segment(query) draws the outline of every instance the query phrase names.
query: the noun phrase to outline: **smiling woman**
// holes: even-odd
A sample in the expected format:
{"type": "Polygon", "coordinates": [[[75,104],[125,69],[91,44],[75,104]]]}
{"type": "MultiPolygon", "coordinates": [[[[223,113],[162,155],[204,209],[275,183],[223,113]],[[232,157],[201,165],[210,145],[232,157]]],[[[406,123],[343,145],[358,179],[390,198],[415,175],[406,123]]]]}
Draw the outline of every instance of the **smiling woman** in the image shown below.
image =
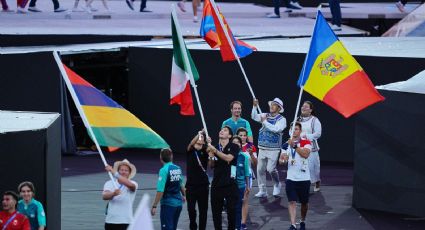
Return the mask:
{"type": "Polygon", "coordinates": [[[33,183],[28,181],[26,181],[21,183],[18,187],[18,191],[22,199],[18,201],[18,206],[17,208],[18,212],[24,215],[30,220],[31,230],[44,230],[46,226],[46,217],[43,206],[40,202],[34,199],[35,193],[35,189],[33,183]]]}

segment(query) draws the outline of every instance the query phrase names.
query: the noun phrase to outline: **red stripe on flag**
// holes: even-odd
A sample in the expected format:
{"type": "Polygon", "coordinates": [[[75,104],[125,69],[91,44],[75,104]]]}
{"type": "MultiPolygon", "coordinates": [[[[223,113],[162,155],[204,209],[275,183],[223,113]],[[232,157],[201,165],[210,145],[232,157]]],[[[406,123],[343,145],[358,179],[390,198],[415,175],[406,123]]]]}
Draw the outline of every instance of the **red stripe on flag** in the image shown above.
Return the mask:
{"type": "Polygon", "coordinates": [[[78,85],[82,85],[86,86],[93,87],[93,86],[82,78],[80,77],[74,72],[65,65],[63,65],[65,69],[69,79],[73,85],[78,84],[78,85]]]}
{"type": "Polygon", "coordinates": [[[176,104],[180,105],[180,114],[182,115],[191,116],[195,115],[193,104],[192,95],[189,82],[187,82],[186,86],[183,92],[170,99],[170,105],[176,104]]]}
{"type": "Polygon", "coordinates": [[[336,110],[340,113],[347,118],[370,105],[385,99],[382,95],[379,94],[365,72],[361,71],[357,71],[342,81],[334,87],[327,93],[323,99],[323,103],[324,102],[336,110]]]}

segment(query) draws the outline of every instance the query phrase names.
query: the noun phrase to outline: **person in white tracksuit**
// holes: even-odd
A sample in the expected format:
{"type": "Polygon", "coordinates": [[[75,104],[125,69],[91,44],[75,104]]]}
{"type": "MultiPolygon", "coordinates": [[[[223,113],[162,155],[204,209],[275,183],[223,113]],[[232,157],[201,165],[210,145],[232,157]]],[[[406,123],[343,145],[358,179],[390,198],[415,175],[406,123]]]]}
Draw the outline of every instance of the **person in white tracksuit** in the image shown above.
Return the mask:
{"type": "Polygon", "coordinates": [[[266,178],[266,171],[270,173],[274,184],[273,193],[274,197],[280,196],[281,184],[279,180],[279,175],[276,166],[280,151],[282,142],[282,135],[283,131],[286,127],[286,119],[280,114],[284,111],[282,102],[279,98],[275,98],[273,101],[269,101],[270,113],[258,113],[258,102],[255,98],[251,115],[252,119],[262,124],[262,127],[259,132],[258,143],[259,152],[258,153],[257,180],[259,188],[259,192],[254,196],[261,198],[267,197],[266,178]]]}
{"type": "Polygon", "coordinates": [[[312,149],[308,160],[309,164],[310,178],[311,184],[314,185],[314,192],[320,191],[320,164],[318,139],[321,137],[322,132],[322,128],[321,123],[317,117],[313,115],[314,113],[314,108],[313,103],[309,101],[305,101],[301,108],[301,115],[298,119],[302,126],[302,130],[301,137],[310,140],[312,144],[312,149]]]}

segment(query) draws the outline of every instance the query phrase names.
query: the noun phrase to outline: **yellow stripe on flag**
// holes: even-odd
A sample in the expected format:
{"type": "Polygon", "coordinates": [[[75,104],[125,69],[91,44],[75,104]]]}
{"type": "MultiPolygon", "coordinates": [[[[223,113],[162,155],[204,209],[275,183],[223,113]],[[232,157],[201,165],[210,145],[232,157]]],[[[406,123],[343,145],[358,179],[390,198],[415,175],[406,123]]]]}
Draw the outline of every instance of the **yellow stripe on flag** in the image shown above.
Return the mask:
{"type": "Polygon", "coordinates": [[[97,106],[82,106],[85,114],[86,114],[89,124],[94,127],[127,127],[142,128],[147,130],[151,130],[149,127],[132,114],[125,109],[109,107],[97,106]]]}
{"type": "Polygon", "coordinates": [[[362,69],[353,57],[352,57],[341,43],[342,42],[338,41],[334,43],[327,49],[319,55],[314,64],[310,73],[308,80],[304,86],[304,90],[308,92],[319,99],[322,100],[329,91],[340,82],[357,71],[362,69]]]}

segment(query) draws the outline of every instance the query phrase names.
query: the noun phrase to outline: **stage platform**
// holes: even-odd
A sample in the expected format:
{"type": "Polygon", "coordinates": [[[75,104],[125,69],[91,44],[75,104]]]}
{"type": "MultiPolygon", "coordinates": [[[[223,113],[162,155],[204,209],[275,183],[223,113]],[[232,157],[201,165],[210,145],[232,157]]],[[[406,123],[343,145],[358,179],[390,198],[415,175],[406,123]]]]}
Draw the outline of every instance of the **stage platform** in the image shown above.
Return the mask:
{"type": "MultiPolygon", "coordinates": [[[[425,224],[424,220],[398,215],[376,212],[357,210],[351,207],[352,195],[352,184],[353,170],[352,165],[343,164],[337,165],[326,165],[322,165],[322,189],[320,193],[310,194],[310,208],[307,220],[307,229],[329,229],[362,230],[383,229],[387,230],[398,229],[422,229],[425,224]]],[[[98,155],[80,156],[64,157],[62,163],[63,170],[62,179],[62,215],[61,222],[62,230],[71,230],[75,229],[84,230],[102,229],[104,222],[104,215],[106,202],[101,199],[101,193],[104,182],[108,179],[107,174],[102,171],[103,166],[98,155]]],[[[266,199],[258,199],[253,197],[254,193],[258,192],[258,188],[254,180],[254,186],[250,200],[249,229],[260,229],[269,230],[285,229],[290,226],[287,207],[287,199],[282,188],[282,198],[276,199],[270,196],[266,199]]],[[[106,156],[110,163],[123,158],[127,158],[137,166],[138,172],[135,178],[139,185],[135,203],[136,207],[143,194],[149,194],[152,200],[154,196],[157,177],[157,172],[161,166],[156,153],[133,153],[129,154],[115,153],[106,156]]],[[[184,204],[179,223],[178,229],[188,229],[189,223],[186,205],[184,204]]],[[[175,155],[175,162],[185,168],[183,155],[175,155]]],[[[209,206],[207,229],[214,229],[211,215],[211,210],[209,206]]],[[[160,229],[159,212],[153,219],[155,229],[160,229]]],[[[278,167],[282,179],[285,178],[285,167],[278,167]]],[[[225,213],[223,216],[224,229],[227,222],[225,213]]],[[[269,179],[268,190],[272,189],[271,183],[269,179]]]]}
{"type": "MultiPolygon", "coordinates": [[[[80,12],[72,12],[73,1],[62,1],[60,6],[70,10],[62,13],[53,13],[51,1],[39,1],[36,6],[44,11],[40,13],[27,12],[27,14],[7,13],[0,13],[1,46],[15,46],[81,44],[86,43],[121,41],[137,41],[148,40],[158,37],[171,37],[170,20],[170,12],[172,1],[148,1],[148,8],[154,12],[145,12],[131,11],[123,1],[109,1],[111,13],[104,12],[100,1],[96,1],[92,4],[100,10],[94,13],[80,12]],[[111,19],[93,19],[93,17],[103,17],[110,14],[111,19]]],[[[295,10],[291,13],[284,13],[286,8],[282,7],[282,19],[269,19],[265,17],[267,13],[271,13],[274,8],[248,3],[218,3],[232,28],[235,35],[241,37],[306,37],[311,36],[316,8],[306,7],[301,10],[295,10]]],[[[343,21],[358,19],[401,19],[406,15],[398,11],[393,3],[342,3],[342,10],[343,21]]],[[[186,3],[187,13],[177,12],[181,23],[183,35],[187,37],[199,37],[200,22],[194,23],[192,19],[192,14],[190,2],[186,3]]],[[[341,36],[364,36],[369,35],[367,31],[344,25],[342,30],[336,33],[341,36]]],[[[330,11],[328,7],[323,7],[322,11],[326,18],[330,18],[330,11]]],[[[407,4],[408,10],[412,10],[418,4],[407,4]]],[[[136,11],[140,4],[137,0],[135,4],[136,11]]],[[[198,11],[200,19],[203,12],[198,11]]]]}

